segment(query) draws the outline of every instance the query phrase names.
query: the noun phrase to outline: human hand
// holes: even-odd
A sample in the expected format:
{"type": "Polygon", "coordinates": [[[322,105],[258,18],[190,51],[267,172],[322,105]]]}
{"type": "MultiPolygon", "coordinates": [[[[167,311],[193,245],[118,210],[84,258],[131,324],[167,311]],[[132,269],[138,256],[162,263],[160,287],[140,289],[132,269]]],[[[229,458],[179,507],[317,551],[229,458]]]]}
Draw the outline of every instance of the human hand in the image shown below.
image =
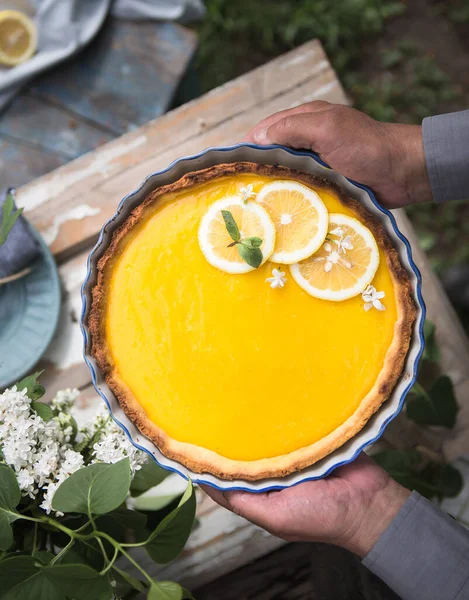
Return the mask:
{"type": "Polygon", "coordinates": [[[396,482],[368,456],[362,453],[354,462],[337,469],[327,478],[315,481],[305,482],[284,490],[261,493],[255,493],[238,491],[222,492],[208,486],[202,486],[205,492],[220,505],[260,526],[276,536],[291,541],[313,541],[330,543],[347,549],[364,558],[396,515],[411,493],[396,482]]]}
{"type": "Polygon", "coordinates": [[[246,139],[262,145],[279,144],[316,151],[332,167],[347,177],[369,186],[375,193],[379,201],[388,208],[395,208],[414,203],[433,200],[427,172],[423,144],[421,126],[406,125],[378,122],[365,114],[349,107],[322,101],[315,101],[294,108],[279,112],[265,119],[253,128],[246,139]]]}

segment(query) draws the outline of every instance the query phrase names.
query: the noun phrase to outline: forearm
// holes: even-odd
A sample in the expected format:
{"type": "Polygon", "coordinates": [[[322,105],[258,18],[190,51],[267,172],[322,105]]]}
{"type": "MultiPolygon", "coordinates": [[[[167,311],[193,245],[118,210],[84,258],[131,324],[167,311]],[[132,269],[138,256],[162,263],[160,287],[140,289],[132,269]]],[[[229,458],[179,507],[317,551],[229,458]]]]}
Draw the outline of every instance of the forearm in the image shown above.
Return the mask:
{"type": "Polygon", "coordinates": [[[469,532],[450,517],[441,512],[427,500],[414,492],[399,512],[388,528],[364,559],[362,563],[383,580],[404,600],[462,600],[469,597],[469,532]]]}
{"type": "Polygon", "coordinates": [[[453,113],[440,115],[424,119],[422,126],[426,165],[434,201],[438,203],[453,200],[469,200],[469,110],[453,113]]]}

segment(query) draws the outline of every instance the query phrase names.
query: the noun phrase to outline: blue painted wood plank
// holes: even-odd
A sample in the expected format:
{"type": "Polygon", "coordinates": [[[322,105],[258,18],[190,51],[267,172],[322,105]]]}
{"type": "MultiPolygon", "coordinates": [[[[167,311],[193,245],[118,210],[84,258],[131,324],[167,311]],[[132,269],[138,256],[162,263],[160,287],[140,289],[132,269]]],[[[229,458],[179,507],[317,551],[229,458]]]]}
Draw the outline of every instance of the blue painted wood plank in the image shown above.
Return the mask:
{"type": "Polygon", "coordinates": [[[9,138],[55,155],[70,160],[94,149],[113,138],[112,134],[87,122],[83,119],[70,112],[48,103],[41,99],[26,94],[16,98],[11,105],[0,118],[0,135],[8,136],[9,138]]]}
{"type": "Polygon", "coordinates": [[[106,23],[97,38],[78,56],[39,79],[33,86],[34,94],[52,101],[113,131],[117,135],[133,129],[162,114],[168,109],[178,84],[196,47],[196,33],[175,23],[141,22],[131,22],[111,18],[106,23]]]}
{"type": "Polygon", "coordinates": [[[0,188],[13,187],[18,187],[58,167],[67,162],[67,159],[51,155],[37,149],[15,143],[0,136],[0,188]]]}

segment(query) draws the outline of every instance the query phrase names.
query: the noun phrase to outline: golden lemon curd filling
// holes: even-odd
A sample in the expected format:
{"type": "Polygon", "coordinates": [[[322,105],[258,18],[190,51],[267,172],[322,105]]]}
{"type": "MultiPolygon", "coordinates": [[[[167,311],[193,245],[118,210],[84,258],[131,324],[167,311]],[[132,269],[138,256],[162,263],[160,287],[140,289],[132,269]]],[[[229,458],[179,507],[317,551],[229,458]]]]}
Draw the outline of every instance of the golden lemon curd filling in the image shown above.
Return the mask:
{"type": "MultiPolygon", "coordinates": [[[[139,226],[132,230],[107,282],[108,302],[105,323],[105,334],[118,375],[128,386],[151,420],[174,439],[204,447],[231,459],[248,461],[285,454],[311,444],[324,437],[350,417],[373,386],[383,366],[385,355],[391,343],[397,315],[393,283],[383,252],[373,286],[385,292],[386,311],[365,311],[361,295],[339,303],[313,298],[296,284],[286,268],[287,283],[283,289],[272,289],[266,281],[276,264],[268,262],[248,274],[234,275],[217,270],[207,262],[199,248],[197,234],[200,221],[210,204],[225,196],[235,195],[241,185],[252,184],[255,192],[272,179],[255,175],[242,175],[217,180],[165,197],[139,226]]],[[[329,211],[354,216],[335,196],[317,189],[329,211]]]]}

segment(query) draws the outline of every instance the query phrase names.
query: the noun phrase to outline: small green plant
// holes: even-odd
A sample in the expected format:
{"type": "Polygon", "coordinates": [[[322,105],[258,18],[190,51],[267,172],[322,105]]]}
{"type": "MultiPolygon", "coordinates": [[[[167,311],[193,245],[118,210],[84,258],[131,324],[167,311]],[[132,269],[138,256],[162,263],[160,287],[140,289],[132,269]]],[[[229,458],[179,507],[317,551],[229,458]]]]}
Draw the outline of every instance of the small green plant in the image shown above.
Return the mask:
{"type": "Polygon", "coordinates": [[[339,3],[326,0],[239,0],[235,2],[229,0],[206,0],[207,14],[198,28],[199,36],[199,51],[197,59],[197,67],[204,91],[221,84],[277,55],[313,38],[319,38],[337,70],[342,74],[360,57],[360,49],[365,39],[375,36],[381,32],[387,19],[403,13],[406,7],[405,2],[397,0],[344,0],[339,3]]]}
{"type": "Polygon", "coordinates": [[[262,249],[261,251],[260,247],[264,241],[260,237],[248,237],[242,238],[238,227],[231,212],[226,210],[221,211],[226,228],[233,242],[229,244],[229,247],[236,245],[240,256],[246,263],[254,268],[258,268],[261,264],[263,259],[262,249]]]}
{"type": "MultiPolygon", "coordinates": [[[[435,325],[427,320],[424,325],[425,347],[418,379],[409,393],[406,403],[406,416],[418,425],[453,428],[456,422],[458,407],[451,381],[447,375],[428,376],[434,371],[440,358],[440,352],[435,337],[435,325]]],[[[458,470],[451,465],[446,464],[431,450],[418,446],[407,451],[393,450],[384,450],[373,455],[374,459],[397,481],[409,489],[414,489],[428,498],[435,498],[440,501],[446,497],[452,497],[458,495],[463,485],[462,477],[458,470]]]]}
{"type": "Polygon", "coordinates": [[[0,247],[6,242],[7,237],[18,219],[24,210],[22,209],[15,210],[14,196],[12,190],[9,190],[6,194],[2,208],[2,216],[0,224],[0,247]]]}
{"type": "Polygon", "coordinates": [[[106,411],[97,415],[80,429],[69,412],[78,392],[71,390],[60,391],[50,406],[38,401],[45,392],[36,373],[0,395],[0,596],[9,600],[22,600],[27,597],[39,600],[102,600],[134,598],[137,593],[143,594],[150,600],[180,600],[194,597],[176,582],[155,580],[133,555],[133,548],[144,548],[152,561],[161,565],[172,561],[182,550],[193,527],[196,503],[194,490],[190,480],[182,497],[176,497],[155,508],[139,502],[140,496],[161,483],[168,474],[142,452],[134,448],[106,411]],[[127,561],[141,574],[138,579],[123,570],[119,558],[127,561]]]}
{"type": "Polygon", "coordinates": [[[464,24],[469,23],[469,3],[465,0],[445,0],[436,3],[434,10],[435,14],[448,16],[450,20],[457,24],[464,24]]]}
{"type": "Polygon", "coordinates": [[[451,79],[440,69],[433,58],[422,54],[415,42],[404,40],[382,51],[381,60],[383,71],[375,76],[371,82],[362,74],[355,72],[344,75],[344,81],[353,96],[355,107],[365,112],[378,120],[420,124],[423,118],[438,112],[438,108],[442,103],[459,99],[461,95],[460,89],[452,83],[451,79]]]}

